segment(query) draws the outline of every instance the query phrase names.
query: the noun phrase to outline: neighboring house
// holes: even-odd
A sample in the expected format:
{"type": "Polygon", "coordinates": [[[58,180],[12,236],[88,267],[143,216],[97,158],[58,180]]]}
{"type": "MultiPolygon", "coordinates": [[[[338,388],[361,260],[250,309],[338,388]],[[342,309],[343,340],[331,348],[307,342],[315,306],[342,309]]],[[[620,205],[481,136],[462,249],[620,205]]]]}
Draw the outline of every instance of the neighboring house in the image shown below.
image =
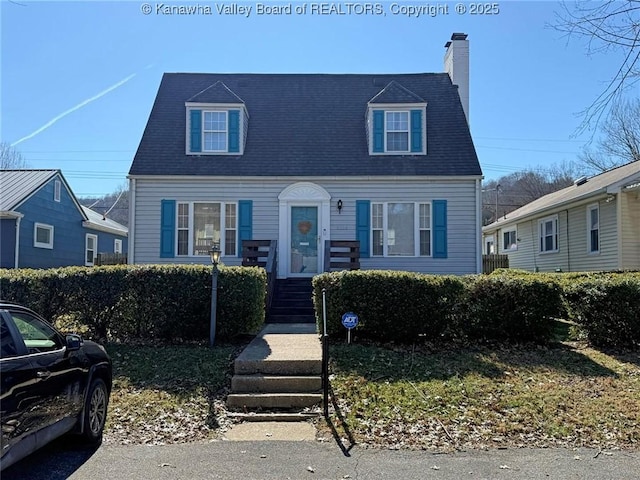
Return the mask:
{"type": "Polygon", "coordinates": [[[209,263],[208,251],[212,242],[220,243],[223,263],[236,266],[242,263],[241,240],[278,240],[278,277],[308,276],[321,272],[326,240],[360,240],[361,269],[394,269],[434,273],[465,274],[481,270],[481,170],[468,126],[469,54],[467,35],[455,33],[445,47],[445,73],[401,74],[213,74],[165,73],[130,171],[130,263],[209,263]]]}
{"type": "Polygon", "coordinates": [[[484,253],[491,253],[488,249],[493,248],[495,253],[508,254],[510,268],[538,271],[601,271],[621,269],[640,269],[640,162],[634,162],[590,178],[582,177],[571,186],[542,197],[508,214],[497,221],[483,228],[484,253]]]}
{"type": "Polygon", "coordinates": [[[67,183],[60,170],[0,170],[0,268],[45,268],[75,265],[93,266],[98,253],[126,253],[128,247],[127,228],[85,207],[81,206],[67,183]]]}

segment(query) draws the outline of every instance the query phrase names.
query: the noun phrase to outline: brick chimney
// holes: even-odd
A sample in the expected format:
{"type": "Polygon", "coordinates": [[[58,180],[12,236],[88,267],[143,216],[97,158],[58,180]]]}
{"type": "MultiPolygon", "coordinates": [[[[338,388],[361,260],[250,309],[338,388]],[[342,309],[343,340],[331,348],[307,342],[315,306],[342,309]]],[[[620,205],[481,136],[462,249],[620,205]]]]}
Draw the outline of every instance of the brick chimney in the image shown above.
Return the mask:
{"type": "Polygon", "coordinates": [[[462,106],[468,123],[469,123],[469,42],[467,39],[467,34],[461,33],[453,33],[450,40],[445,44],[446,52],[444,58],[444,67],[445,71],[450,77],[453,84],[458,86],[458,91],[462,106]]]}

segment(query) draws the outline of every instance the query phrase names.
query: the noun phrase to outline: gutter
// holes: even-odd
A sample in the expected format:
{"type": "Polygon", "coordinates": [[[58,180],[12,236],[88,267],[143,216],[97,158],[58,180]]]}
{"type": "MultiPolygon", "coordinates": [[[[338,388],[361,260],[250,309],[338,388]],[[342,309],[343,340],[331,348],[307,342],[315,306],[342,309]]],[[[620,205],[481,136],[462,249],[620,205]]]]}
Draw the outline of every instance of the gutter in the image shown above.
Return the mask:
{"type": "MultiPolygon", "coordinates": [[[[579,206],[579,204],[593,197],[605,196],[605,195],[613,193],[606,187],[599,190],[594,191],[587,194],[557,203],[543,209],[533,211],[530,213],[523,215],[506,219],[502,221],[496,222],[483,227],[483,233],[486,234],[491,233],[511,224],[526,221],[530,218],[534,219],[540,216],[550,214],[554,212],[558,213],[569,207],[566,206],[576,203],[577,205],[572,205],[571,208],[579,206]]],[[[516,211],[510,213],[512,214],[516,211]]]]}
{"type": "Polygon", "coordinates": [[[127,237],[129,232],[102,225],[89,221],[83,221],[82,226],[90,229],[100,231],[117,235],[127,237]]]}

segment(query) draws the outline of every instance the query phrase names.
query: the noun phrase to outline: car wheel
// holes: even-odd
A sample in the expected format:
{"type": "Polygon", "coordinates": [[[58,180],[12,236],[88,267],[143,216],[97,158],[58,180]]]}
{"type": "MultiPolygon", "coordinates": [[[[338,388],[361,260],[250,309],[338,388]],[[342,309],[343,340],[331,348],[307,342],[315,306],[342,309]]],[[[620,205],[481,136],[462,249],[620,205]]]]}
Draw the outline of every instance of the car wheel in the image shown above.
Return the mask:
{"type": "Polygon", "coordinates": [[[83,435],[86,441],[90,443],[100,443],[101,441],[106,419],[108,403],[108,392],[105,382],[101,379],[97,377],[91,384],[86,400],[83,412],[84,418],[84,428],[83,435]]]}

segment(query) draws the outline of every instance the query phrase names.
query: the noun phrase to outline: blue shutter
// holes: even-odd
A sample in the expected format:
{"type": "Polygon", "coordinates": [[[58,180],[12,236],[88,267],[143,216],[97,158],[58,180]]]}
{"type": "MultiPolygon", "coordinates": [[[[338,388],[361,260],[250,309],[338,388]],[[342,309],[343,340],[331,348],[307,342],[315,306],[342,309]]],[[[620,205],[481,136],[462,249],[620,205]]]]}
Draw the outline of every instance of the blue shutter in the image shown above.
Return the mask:
{"type": "Polygon", "coordinates": [[[202,152],[202,110],[190,110],[190,152],[202,152]]]}
{"type": "Polygon", "coordinates": [[[242,240],[252,240],[252,200],[240,200],[238,204],[239,214],[238,222],[239,234],[239,239],[237,247],[237,254],[240,258],[242,255],[242,240]]]}
{"type": "Polygon", "coordinates": [[[384,152],[384,111],[380,110],[373,110],[373,130],[372,134],[373,140],[373,152],[384,152]]]}
{"type": "Polygon", "coordinates": [[[415,152],[419,153],[422,152],[422,110],[411,110],[411,152],[415,152]]]}
{"type": "Polygon", "coordinates": [[[360,244],[360,254],[361,258],[370,258],[370,201],[366,200],[356,200],[356,237],[360,244]]]}
{"type": "Polygon", "coordinates": [[[240,110],[230,110],[228,113],[228,152],[240,152],[239,142],[240,143],[240,110]]]}
{"type": "Polygon", "coordinates": [[[175,200],[161,200],[161,219],[160,258],[173,258],[175,255],[175,240],[176,204],[175,200]]]}
{"type": "Polygon", "coordinates": [[[433,214],[433,258],[447,258],[447,200],[435,200],[432,202],[433,214]]]}

